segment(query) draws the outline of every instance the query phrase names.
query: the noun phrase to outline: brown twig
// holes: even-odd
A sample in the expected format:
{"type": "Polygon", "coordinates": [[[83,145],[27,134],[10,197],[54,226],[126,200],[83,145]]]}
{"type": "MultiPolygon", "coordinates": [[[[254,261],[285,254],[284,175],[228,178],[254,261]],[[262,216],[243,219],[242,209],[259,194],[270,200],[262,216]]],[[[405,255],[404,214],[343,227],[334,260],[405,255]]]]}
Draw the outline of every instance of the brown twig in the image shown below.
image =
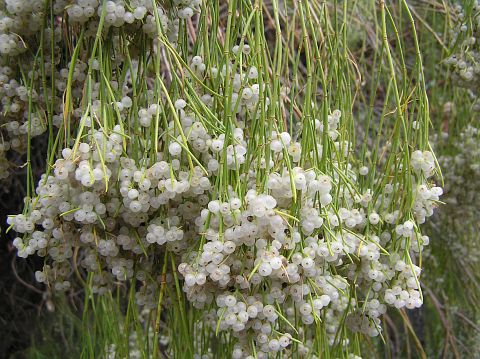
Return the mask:
{"type": "Polygon", "coordinates": [[[15,263],[16,257],[13,257],[11,263],[12,272],[17,280],[19,282],[31,290],[39,294],[43,294],[43,291],[42,291],[21,279],[19,275],[18,274],[15,263]]]}

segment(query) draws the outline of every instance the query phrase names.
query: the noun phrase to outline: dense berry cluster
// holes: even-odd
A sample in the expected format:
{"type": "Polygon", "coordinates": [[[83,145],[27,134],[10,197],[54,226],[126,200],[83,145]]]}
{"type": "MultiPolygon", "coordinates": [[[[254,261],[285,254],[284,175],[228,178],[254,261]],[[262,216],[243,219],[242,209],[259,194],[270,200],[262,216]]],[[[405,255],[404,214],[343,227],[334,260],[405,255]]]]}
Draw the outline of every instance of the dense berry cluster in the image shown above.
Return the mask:
{"type": "MultiPolygon", "coordinates": [[[[13,241],[21,258],[35,254],[46,259],[44,269],[36,273],[37,280],[61,292],[75,286],[75,277],[90,275],[93,293],[103,294],[122,281],[134,287],[137,304],[148,309],[157,309],[159,292],[164,285],[173,286],[178,276],[186,298],[204,316],[201,324],[236,340],[232,358],[265,358],[278,353],[291,358],[293,346],[301,354],[308,354],[320,323],[328,345],[334,345],[345,321],[352,332],[375,336],[381,332],[381,317],[389,307],[416,309],[422,304],[417,256],[430,240],[421,233],[420,225],[431,215],[443,191],[434,185],[435,159],[430,151],[416,150],[409,152],[410,161],[393,176],[382,175],[360,162],[338,108],[321,113],[317,103],[310,104],[319,116],[289,125],[274,116],[264,119],[268,110],[280,107],[266,83],[250,46],[242,42],[228,50],[228,56],[213,67],[198,52],[174,60],[182,68],[170,72],[170,76],[181,76],[186,88],[168,90],[158,70],[162,58],[175,57],[180,24],[199,11],[200,1],[175,1],[168,9],[144,0],[98,2],[94,0],[77,0],[72,2],[54,1],[55,13],[82,27],[89,42],[108,32],[101,55],[93,53],[64,65],[58,58],[46,58],[43,78],[29,75],[39,90],[15,81],[17,68],[2,67],[4,126],[9,135],[0,152],[22,147],[21,135],[35,136],[46,130],[40,115],[54,98],[71,94],[71,103],[60,101],[50,108],[53,127],[57,127],[64,149],[54,152],[54,162],[41,177],[34,196],[25,200],[25,212],[9,218],[8,224],[20,235],[13,241]],[[119,32],[141,30],[142,43],[155,60],[131,56],[138,49],[133,40],[128,52],[119,32]],[[49,94],[37,84],[55,79],[49,94]],[[111,70],[117,76],[106,79],[105,69],[111,70]]],[[[2,54],[18,55],[20,44],[8,40],[8,45],[0,45],[2,54]]],[[[7,5],[5,18],[24,18],[14,4],[7,5]]],[[[61,39],[60,27],[45,30],[43,38],[61,39]]],[[[44,1],[25,12],[30,16],[43,10],[44,1]]],[[[34,21],[30,26],[32,37],[38,29],[34,21]]]]}
{"type": "MultiPolygon", "coordinates": [[[[159,284],[151,263],[165,250],[177,254],[182,261],[178,269],[183,278],[187,298],[199,309],[217,308],[213,313],[215,326],[238,337],[241,344],[253,335],[259,353],[277,352],[288,347],[295,332],[286,325],[285,332],[279,332],[282,322],[299,320],[307,327],[321,318],[327,318],[331,344],[343,317],[347,315],[350,329],[377,336],[380,329],[380,317],[388,306],[415,308],[422,304],[418,283],[420,268],[412,264],[408,253],[386,256],[384,248],[393,242],[401,248],[419,251],[429,240],[419,233],[418,226],[430,215],[441,190],[426,183],[418,183],[413,212],[414,218],[399,223],[399,211],[388,212],[392,199],[387,192],[374,202],[371,195],[352,196],[344,183],[327,175],[296,166],[290,173],[286,166],[270,173],[264,194],[255,189],[256,171],[245,172],[246,192],[242,197],[229,188],[230,198],[224,202],[212,198],[211,185],[219,166],[211,164],[218,152],[215,142],[223,140],[207,138],[203,146],[207,173],[198,166],[190,173],[183,170],[180,160],[163,161],[161,152],[152,166],[138,167],[134,160],[122,155],[122,137],[116,133],[118,127],[109,136],[93,130],[90,143],[81,141],[73,150],[66,147],[55,164],[53,174],[41,177],[36,197],[29,202],[27,214],[11,217],[10,222],[16,231],[28,235],[15,241],[20,256],[37,255],[48,257],[48,264],[36,278],[60,290],[68,289],[73,268],[70,263],[74,252],[80,249],[81,266],[94,274],[94,290],[101,293],[118,281],[135,278],[145,283],[137,295],[138,303],[155,309],[155,289],[159,284]],[[341,197],[332,197],[333,193],[342,193],[341,197]],[[292,204],[299,207],[292,212],[292,204]],[[294,203],[293,193],[298,193],[294,203]]],[[[433,167],[432,154],[414,152],[411,168],[428,178],[433,167]]],[[[249,348],[239,346],[234,357],[239,357],[249,348]]],[[[245,141],[243,131],[236,129],[239,142],[245,141]]],[[[197,133],[209,137],[198,123],[197,133]]],[[[351,184],[356,180],[352,173],[351,184]]]]}

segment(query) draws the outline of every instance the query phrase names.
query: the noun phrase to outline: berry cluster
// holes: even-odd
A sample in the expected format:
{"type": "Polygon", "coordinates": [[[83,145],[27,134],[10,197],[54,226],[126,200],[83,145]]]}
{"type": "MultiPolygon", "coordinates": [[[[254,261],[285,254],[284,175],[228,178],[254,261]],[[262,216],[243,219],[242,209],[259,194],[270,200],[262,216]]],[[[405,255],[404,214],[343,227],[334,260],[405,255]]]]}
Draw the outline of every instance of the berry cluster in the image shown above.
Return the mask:
{"type": "MultiPolygon", "coordinates": [[[[166,285],[173,294],[178,277],[191,309],[202,314],[202,325],[235,340],[232,358],[267,358],[275,354],[291,358],[294,349],[303,356],[308,354],[320,326],[329,345],[348,345],[348,339],[337,340],[346,323],[351,332],[374,336],[381,334],[381,318],[388,306],[414,308],[422,305],[417,257],[429,240],[419,228],[432,213],[443,191],[432,182],[436,171],[435,158],[424,143],[410,153],[400,167],[395,160],[371,162],[384,167],[385,173],[363,163],[349,133],[348,115],[309,99],[303,109],[288,113],[278,94],[265,82],[264,58],[243,41],[230,47],[214,65],[201,46],[189,46],[186,37],[187,20],[200,10],[200,1],[174,1],[168,9],[144,0],[118,1],[77,0],[52,2],[53,9],[60,19],[42,32],[42,40],[62,41],[62,15],[82,31],[77,35],[79,56],[66,63],[57,55],[45,54],[42,71],[29,74],[27,83],[17,82],[19,68],[2,67],[2,101],[7,139],[0,153],[27,143],[19,138],[40,135],[47,127],[58,135],[51,153],[52,162],[38,182],[35,194],[25,199],[24,213],[9,217],[8,224],[20,235],[13,241],[20,257],[35,255],[45,258],[44,270],[36,272],[37,280],[60,292],[77,286],[75,277],[90,277],[93,293],[104,294],[120,283],[132,287],[138,306],[156,310],[160,291],[166,285]],[[82,36],[89,45],[102,39],[102,48],[83,50],[82,36]],[[46,127],[42,120],[46,113],[52,121],[46,127]],[[162,72],[165,64],[178,67],[162,72]]],[[[45,1],[25,10],[8,3],[5,18],[29,18],[44,10],[45,1]]],[[[0,53],[13,57],[21,53],[19,43],[0,44],[0,53]]],[[[35,38],[40,23],[32,22],[26,34],[35,38]]],[[[14,29],[7,24],[0,29],[6,34],[14,29]]],[[[162,304],[171,305],[174,297],[162,304]]]]}
{"type": "Polygon", "coordinates": [[[480,85],[480,16],[478,15],[480,11],[480,1],[474,0],[469,6],[469,11],[473,16],[467,16],[462,5],[458,4],[453,7],[453,18],[454,20],[453,27],[450,31],[451,39],[451,45],[453,54],[445,60],[445,63],[452,66],[454,79],[456,84],[469,90],[470,95],[474,101],[474,109],[480,110],[480,85]]]}

